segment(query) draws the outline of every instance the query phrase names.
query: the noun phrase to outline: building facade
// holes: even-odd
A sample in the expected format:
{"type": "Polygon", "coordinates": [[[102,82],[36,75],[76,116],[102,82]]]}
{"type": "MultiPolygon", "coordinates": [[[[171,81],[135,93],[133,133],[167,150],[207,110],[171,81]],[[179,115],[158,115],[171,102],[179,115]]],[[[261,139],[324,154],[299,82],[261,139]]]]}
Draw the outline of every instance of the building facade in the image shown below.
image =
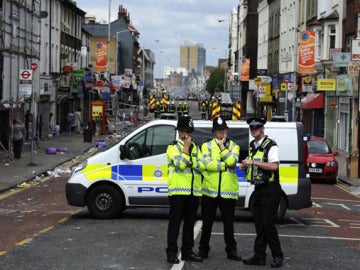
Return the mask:
{"type": "Polygon", "coordinates": [[[181,68],[185,68],[188,72],[192,72],[194,71],[200,73],[202,73],[204,68],[206,64],[206,51],[202,44],[197,44],[195,45],[186,45],[180,46],[180,66],[181,68]]]}
{"type": "MultiPolygon", "coordinates": [[[[264,116],[264,107],[271,107],[271,114],[285,115],[289,121],[302,121],[307,132],[319,136],[324,136],[339,153],[338,159],[340,166],[339,174],[347,176],[360,176],[359,139],[359,93],[358,88],[360,63],[358,55],[360,38],[359,34],[360,24],[359,1],[325,0],[264,0],[254,1],[238,0],[238,20],[231,20],[238,23],[238,58],[250,58],[250,64],[256,60],[257,66],[250,66],[250,75],[249,82],[241,80],[241,91],[243,107],[247,113],[255,113],[259,111],[264,116]],[[271,81],[271,102],[260,102],[261,106],[253,111],[254,107],[248,95],[257,96],[251,91],[259,91],[263,85],[261,76],[267,75],[266,81],[271,81]],[[256,35],[257,45],[256,55],[249,56],[249,38],[256,35]],[[300,68],[307,55],[311,56],[309,69],[300,68]],[[303,46],[309,36],[311,40],[311,45],[303,46]],[[256,84],[254,79],[261,84],[256,84]]],[[[236,59],[233,55],[229,58],[230,66],[237,66],[236,59]]],[[[233,43],[231,38],[233,25],[229,26],[229,42],[233,43]]],[[[234,46],[229,43],[229,49],[234,46]]],[[[232,10],[231,17],[235,14],[232,10]]],[[[237,52],[232,50],[232,55],[237,52]]]]}

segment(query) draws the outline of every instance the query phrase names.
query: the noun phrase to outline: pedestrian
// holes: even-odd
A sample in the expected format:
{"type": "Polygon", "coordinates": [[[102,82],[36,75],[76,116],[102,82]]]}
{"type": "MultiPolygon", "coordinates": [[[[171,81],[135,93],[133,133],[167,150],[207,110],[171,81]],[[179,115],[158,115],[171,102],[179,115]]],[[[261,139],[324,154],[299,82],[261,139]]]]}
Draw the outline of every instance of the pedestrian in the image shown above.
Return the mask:
{"type": "Polygon", "coordinates": [[[59,137],[60,135],[60,126],[58,122],[57,122],[55,126],[55,137],[59,137]]]}
{"type": "Polygon", "coordinates": [[[206,171],[204,172],[202,204],[202,233],[200,241],[199,254],[202,258],[208,258],[208,254],[210,250],[210,238],[213,224],[216,214],[217,208],[219,208],[221,213],[224,229],[225,250],[227,254],[227,258],[236,261],[241,261],[241,257],[237,252],[237,244],[234,237],[234,224],[233,226],[235,206],[239,191],[238,178],[235,169],[239,158],[240,146],[228,138],[228,127],[225,120],[220,117],[216,117],[213,121],[213,130],[214,138],[202,144],[201,148],[206,165],[206,171]]]}
{"type": "Polygon", "coordinates": [[[82,133],[81,127],[82,125],[82,117],[81,108],[78,108],[75,113],[74,116],[74,120],[75,132],[82,133]]]}
{"type": "Polygon", "coordinates": [[[74,116],[73,111],[70,111],[67,115],[67,132],[71,132],[72,127],[74,119],[74,116]]]}
{"type": "Polygon", "coordinates": [[[24,124],[19,121],[14,119],[13,122],[13,134],[12,138],[13,144],[13,150],[14,158],[16,159],[20,159],[21,157],[22,148],[23,142],[23,132],[25,127],[24,124]]]}
{"type": "Polygon", "coordinates": [[[202,194],[202,172],[205,168],[200,149],[192,140],[192,133],[194,129],[193,119],[189,116],[181,116],[178,120],[176,128],[178,132],[178,139],[172,143],[167,147],[168,177],[168,194],[170,207],[168,228],[167,235],[167,249],[166,247],[167,262],[175,264],[179,263],[177,241],[179,234],[181,222],[183,218],[181,255],[181,259],[187,261],[202,262],[202,258],[193,252],[194,240],[194,225],[199,204],[199,199],[202,194]]]}
{"type": "Polygon", "coordinates": [[[278,268],[282,266],[284,258],[279,239],[277,230],[275,226],[275,222],[282,192],[279,180],[279,149],[275,141],[266,136],[264,132],[264,126],[267,121],[263,118],[251,118],[246,121],[249,125],[251,136],[255,139],[250,142],[249,150],[249,154],[247,158],[240,163],[240,170],[246,170],[246,179],[255,186],[253,196],[252,194],[254,220],[256,232],[256,236],[254,246],[254,255],[250,258],[242,260],[245,265],[265,265],[266,259],[266,249],[268,245],[273,257],[271,265],[272,268],[278,268]]]}

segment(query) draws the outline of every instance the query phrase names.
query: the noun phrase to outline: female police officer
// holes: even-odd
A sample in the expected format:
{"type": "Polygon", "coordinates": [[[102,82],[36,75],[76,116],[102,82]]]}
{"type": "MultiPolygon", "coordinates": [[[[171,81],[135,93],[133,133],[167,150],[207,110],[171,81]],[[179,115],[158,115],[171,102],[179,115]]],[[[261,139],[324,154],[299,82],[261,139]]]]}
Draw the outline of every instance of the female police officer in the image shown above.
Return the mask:
{"type": "Polygon", "coordinates": [[[202,216],[203,222],[201,239],[200,240],[199,255],[204,258],[207,258],[210,247],[209,243],[213,224],[215,218],[217,207],[219,207],[224,225],[224,237],[226,248],[227,258],[236,261],[241,261],[241,257],[237,253],[237,245],[234,236],[234,228],[233,224],[234,216],[234,211],[239,189],[237,175],[235,171],[236,163],[238,162],[240,147],[233,141],[227,138],[228,127],[225,121],[220,116],[213,119],[213,128],[214,138],[202,144],[202,151],[206,164],[206,170],[204,173],[203,190],[202,205],[202,216]]]}
{"type": "Polygon", "coordinates": [[[183,227],[182,248],[181,246],[182,260],[188,261],[201,262],[202,258],[194,253],[192,249],[194,244],[194,225],[199,203],[199,198],[202,194],[202,185],[201,181],[202,177],[201,171],[205,169],[205,165],[202,159],[202,155],[198,146],[193,142],[191,137],[194,130],[193,119],[189,116],[180,116],[177,124],[178,136],[178,140],[169,145],[167,149],[168,173],[168,192],[170,207],[167,240],[167,250],[166,248],[167,260],[170,263],[179,263],[177,256],[178,249],[177,242],[182,218],[184,220],[183,227]]]}
{"type": "Polygon", "coordinates": [[[273,258],[271,265],[272,268],[277,268],[282,266],[283,260],[283,254],[280,243],[277,230],[275,226],[275,222],[279,205],[281,193],[281,187],[279,183],[279,149],[275,142],[264,134],[264,125],[267,121],[262,118],[251,118],[247,120],[251,134],[254,139],[250,144],[249,151],[249,155],[240,165],[240,170],[247,170],[246,179],[256,186],[253,195],[253,208],[255,227],[257,236],[255,240],[253,257],[242,260],[245,265],[265,265],[266,255],[266,248],[268,244],[273,258]]]}

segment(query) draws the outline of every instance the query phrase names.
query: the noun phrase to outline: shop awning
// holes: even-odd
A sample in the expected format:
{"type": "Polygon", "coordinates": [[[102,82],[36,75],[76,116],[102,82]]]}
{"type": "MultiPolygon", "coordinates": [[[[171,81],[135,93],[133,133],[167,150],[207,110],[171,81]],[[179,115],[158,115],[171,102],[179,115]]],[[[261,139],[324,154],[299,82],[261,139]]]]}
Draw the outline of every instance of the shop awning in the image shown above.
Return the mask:
{"type": "Polygon", "coordinates": [[[301,104],[300,107],[303,109],[323,109],[324,107],[324,94],[322,93],[309,93],[301,100],[301,104]]]}

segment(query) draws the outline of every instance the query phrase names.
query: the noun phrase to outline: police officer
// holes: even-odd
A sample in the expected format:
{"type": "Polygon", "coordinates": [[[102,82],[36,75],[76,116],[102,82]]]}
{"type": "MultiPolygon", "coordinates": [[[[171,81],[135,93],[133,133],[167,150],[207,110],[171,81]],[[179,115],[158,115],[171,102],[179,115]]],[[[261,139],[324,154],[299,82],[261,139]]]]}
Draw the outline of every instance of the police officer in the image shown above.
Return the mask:
{"type": "Polygon", "coordinates": [[[182,116],[183,112],[183,105],[181,101],[180,100],[177,106],[177,110],[178,118],[179,120],[181,116],[182,116]]]}
{"type": "Polygon", "coordinates": [[[169,107],[168,112],[171,113],[175,113],[175,109],[176,110],[174,101],[172,101],[170,106],[169,107]]]}
{"type": "Polygon", "coordinates": [[[167,237],[167,246],[166,253],[168,262],[175,264],[180,263],[177,256],[178,248],[177,242],[182,218],[184,220],[182,234],[181,259],[187,261],[202,262],[202,258],[193,252],[194,240],[194,225],[199,204],[199,199],[202,194],[202,176],[201,171],[205,170],[205,165],[202,159],[202,155],[200,149],[192,140],[192,133],[194,129],[193,119],[189,116],[181,116],[178,120],[177,126],[178,134],[178,140],[169,145],[167,149],[167,154],[168,170],[169,174],[168,179],[168,192],[170,207],[169,219],[167,237]]]}
{"type": "Polygon", "coordinates": [[[205,101],[202,101],[201,106],[201,119],[204,120],[206,119],[206,115],[207,109],[205,101]]]}
{"type": "Polygon", "coordinates": [[[189,115],[189,107],[186,101],[184,101],[183,108],[183,114],[185,115],[189,115]]]}
{"type": "Polygon", "coordinates": [[[216,117],[213,121],[213,130],[214,138],[202,144],[202,150],[203,156],[206,162],[206,171],[204,172],[202,204],[202,217],[203,223],[199,249],[199,255],[204,258],[208,258],[208,254],[210,250],[210,245],[209,245],[212,227],[216,214],[217,207],[219,207],[224,225],[224,237],[226,248],[227,258],[236,261],[241,261],[241,257],[237,253],[237,245],[234,236],[234,228],[233,224],[235,205],[238,198],[238,180],[235,168],[238,161],[240,147],[233,141],[227,138],[228,132],[228,127],[225,121],[220,117],[216,117]]]}
{"type": "Polygon", "coordinates": [[[267,121],[262,118],[251,118],[247,120],[251,134],[254,140],[250,142],[249,155],[240,165],[240,170],[246,170],[246,179],[256,186],[253,195],[253,210],[255,227],[257,236],[255,240],[253,257],[242,260],[245,265],[265,265],[266,257],[266,249],[268,244],[271,251],[273,259],[272,258],[271,268],[277,268],[282,266],[284,258],[279,239],[277,230],[275,226],[275,222],[280,201],[281,193],[281,187],[279,183],[279,149],[275,141],[274,141],[264,134],[264,125],[267,121]]]}
{"type": "Polygon", "coordinates": [[[160,118],[161,110],[161,106],[159,101],[157,101],[155,106],[155,110],[154,113],[155,119],[159,119],[160,118]]]}

